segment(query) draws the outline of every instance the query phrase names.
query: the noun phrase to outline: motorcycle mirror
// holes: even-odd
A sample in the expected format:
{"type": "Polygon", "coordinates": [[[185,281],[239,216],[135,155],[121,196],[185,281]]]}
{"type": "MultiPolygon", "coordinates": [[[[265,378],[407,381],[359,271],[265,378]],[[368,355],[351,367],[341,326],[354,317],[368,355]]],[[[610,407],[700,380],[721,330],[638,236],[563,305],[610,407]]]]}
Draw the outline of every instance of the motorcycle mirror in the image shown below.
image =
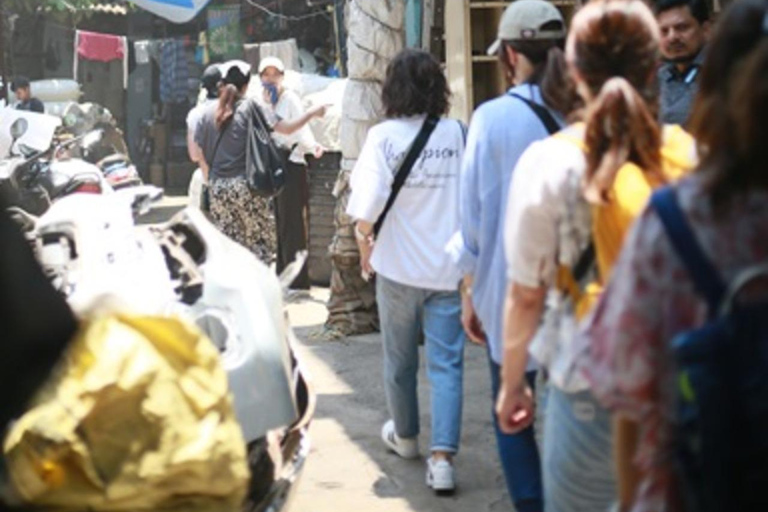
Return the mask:
{"type": "Polygon", "coordinates": [[[103,130],[95,130],[90,132],[83,137],[83,146],[88,147],[100,142],[104,134],[103,130]]]}
{"type": "Polygon", "coordinates": [[[27,132],[28,128],[28,122],[26,118],[20,117],[14,121],[10,128],[10,132],[13,142],[16,142],[20,138],[27,132]]]}

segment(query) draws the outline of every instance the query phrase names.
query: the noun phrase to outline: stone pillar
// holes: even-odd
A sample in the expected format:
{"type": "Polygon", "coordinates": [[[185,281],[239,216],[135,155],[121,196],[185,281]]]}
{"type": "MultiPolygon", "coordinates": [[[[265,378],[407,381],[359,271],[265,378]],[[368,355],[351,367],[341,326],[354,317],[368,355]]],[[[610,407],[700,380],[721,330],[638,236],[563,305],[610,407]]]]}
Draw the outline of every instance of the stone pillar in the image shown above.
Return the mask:
{"type": "Polygon", "coordinates": [[[328,305],[329,315],[326,324],[329,334],[342,336],[372,332],[379,328],[374,281],[366,282],[361,278],[359,256],[351,218],[345,213],[350,194],[349,177],[364,143],[368,130],[383,118],[381,91],[387,66],[404,45],[405,0],[349,0],[347,5],[349,82],[346,89],[342,110],[341,133],[342,158],[341,170],[334,188],[334,195],[337,200],[335,215],[336,232],[330,248],[332,265],[331,296],[328,305]]]}

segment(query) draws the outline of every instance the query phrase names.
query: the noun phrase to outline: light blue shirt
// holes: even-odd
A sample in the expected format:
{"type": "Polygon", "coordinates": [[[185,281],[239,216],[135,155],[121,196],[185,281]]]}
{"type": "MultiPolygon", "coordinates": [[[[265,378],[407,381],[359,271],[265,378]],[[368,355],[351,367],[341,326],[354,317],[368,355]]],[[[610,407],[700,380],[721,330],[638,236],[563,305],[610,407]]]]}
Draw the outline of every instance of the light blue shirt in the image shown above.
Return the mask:
{"type": "MultiPolygon", "coordinates": [[[[486,333],[492,358],[497,363],[501,363],[503,340],[503,311],[507,285],[507,274],[504,244],[504,220],[512,174],[519,158],[531,143],[550,136],[543,124],[529,106],[519,99],[506,95],[482,104],[474,113],[470,127],[463,162],[460,189],[460,230],[449,245],[449,251],[463,272],[473,276],[473,305],[486,333]]],[[[509,91],[543,105],[539,86],[525,84],[514,88],[509,91]]],[[[563,121],[555,112],[550,111],[558,121],[563,121]]]]}

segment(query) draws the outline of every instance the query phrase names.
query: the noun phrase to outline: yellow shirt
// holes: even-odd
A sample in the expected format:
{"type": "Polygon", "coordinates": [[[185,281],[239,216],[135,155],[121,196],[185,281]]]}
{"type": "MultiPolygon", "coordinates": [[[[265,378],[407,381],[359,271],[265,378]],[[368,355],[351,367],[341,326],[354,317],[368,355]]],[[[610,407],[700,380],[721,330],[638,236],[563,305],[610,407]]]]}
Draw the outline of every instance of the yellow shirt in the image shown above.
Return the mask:
{"type": "MultiPolygon", "coordinates": [[[[619,257],[625,237],[635,219],[643,212],[653,191],[657,188],[677,181],[691,170],[695,164],[695,143],[692,137],[678,125],[671,125],[664,128],[661,152],[662,162],[661,170],[663,179],[645,172],[634,163],[626,163],[618,170],[606,204],[592,205],[592,231],[599,274],[599,282],[589,284],[583,292],[579,291],[569,269],[561,269],[559,281],[576,300],[576,318],[581,318],[589,312],[602,291],[603,285],[608,282],[614,265],[619,257]]],[[[588,151],[583,140],[563,133],[555,136],[564,138],[577,145],[584,151],[588,151]]]]}

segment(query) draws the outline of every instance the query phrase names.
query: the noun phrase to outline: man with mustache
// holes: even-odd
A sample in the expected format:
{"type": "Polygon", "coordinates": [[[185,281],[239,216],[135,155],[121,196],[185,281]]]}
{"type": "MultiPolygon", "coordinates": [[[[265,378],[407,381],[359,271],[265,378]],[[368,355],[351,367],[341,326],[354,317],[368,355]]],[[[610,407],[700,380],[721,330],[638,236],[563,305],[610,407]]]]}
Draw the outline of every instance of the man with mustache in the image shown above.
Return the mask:
{"type": "Polygon", "coordinates": [[[698,89],[698,76],[704,60],[705,46],[710,29],[709,10],[704,0],[657,0],[655,10],[661,33],[661,50],[666,63],[660,68],[659,77],[661,96],[661,122],[669,124],[679,124],[685,126],[689,118],[694,98],[698,89]]]}

